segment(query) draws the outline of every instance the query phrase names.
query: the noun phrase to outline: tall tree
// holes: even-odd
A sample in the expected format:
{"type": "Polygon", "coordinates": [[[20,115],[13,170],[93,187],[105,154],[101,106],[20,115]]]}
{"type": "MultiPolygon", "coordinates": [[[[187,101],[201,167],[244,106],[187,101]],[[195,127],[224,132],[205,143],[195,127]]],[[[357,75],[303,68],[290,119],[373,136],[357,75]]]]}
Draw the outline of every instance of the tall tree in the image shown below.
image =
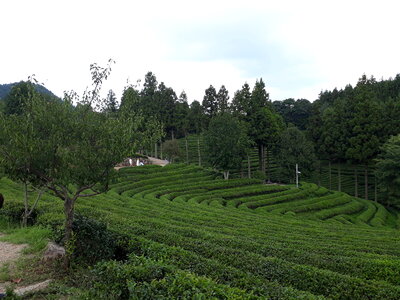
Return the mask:
{"type": "Polygon", "coordinates": [[[240,118],[243,121],[249,112],[249,108],[251,100],[251,94],[250,87],[246,82],[242,87],[242,89],[237,91],[236,92],[232,100],[231,107],[233,114],[240,118]]]}
{"type": "Polygon", "coordinates": [[[311,142],[307,140],[305,134],[293,125],[282,132],[278,146],[275,151],[275,155],[278,166],[279,164],[278,175],[281,182],[294,182],[296,174],[296,164],[298,164],[302,176],[310,176],[315,167],[316,158],[315,156],[313,147],[311,142]]]}
{"type": "Polygon", "coordinates": [[[385,204],[399,208],[400,208],[400,135],[391,137],[382,147],[380,155],[376,161],[376,165],[375,174],[382,189],[386,195],[386,199],[387,199],[385,204]]]}
{"type": "Polygon", "coordinates": [[[33,98],[20,116],[3,117],[0,123],[3,128],[0,132],[1,148],[1,162],[7,170],[20,173],[29,180],[32,185],[45,187],[64,202],[65,224],[65,232],[64,241],[72,244],[74,212],[75,203],[79,198],[92,196],[107,190],[109,181],[113,174],[115,165],[137,149],[141,142],[145,142],[136,135],[141,118],[131,119],[109,117],[94,110],[97,102],[102,103],[99,94],[102,83],[110,72],[110,66],[103,68],[93,64],[91,70],[93,81],[93,90],[85,94],[76,108],[72,106],[72,95],[66,95],[63,102],[46,102],[41,99],[33,98]],[[13,152],[12,144],[19,139],[27,140],[21,147],[21,152],[13,152]],[[22,156],[28,150],[30,159],[24,168],[18,168],[19,161],[26,159],[22,156]],[[20,122],[15,122],[15,118],[19,118],[20,122]],[[20,123],[27,126],[16,125],[20,123]]]}
{"type": "Polygon", "coordinates": [[[217,93],[215,89],[211,84],[209,88],[205,90],[205,94],[202,103],[204,114],[207,117],[208,121],[217,114],[218,110],[218,106],[217,93]]]}
{"type": "Polygon", "coordinates": [[[107,113],[116,113],[118,109],[118,105],[116,96],[113,90],[111,89],[110,89],[107,95],[106,100],[105,107],[104,111],[107,113]]]}
{"type": "Polygon", "coordinates": [[[226,86],[222,85],[217,94],[217,110],[219,113],[223,113],[228,111],[228,103],[229,99],[228,90],[224,87],[226,86]]]}
{"type": "Polygon", "coordinates": [[[246,150],[248,146],[248,140],[244,126],[235,118],[229,114],[222,114],[215,117],[211,120],[210,125],[204,136],[204,145],[208,160],[213,167],[223,171],[225,179],[228,179],[230,170],[238,168],[246,154],[246,150]]]}
{"type": "Polygon", "coordinates": [[[374,98],[375,96],[372,86],[375,82],[375,78],[367,79],[364,74],[358,82],[353,101],[348,105],[348,109],[354,112],[354,117],[350,120],[348,124],[350,128],[349,147],[346,152],[346,156],[350,161],[365,165],[365,198],[368,199],[368,166],[373,158],[377,155],[380,145],[379,137],[382,131],[381,116],[382,113],[379,106],[374,98]]]}

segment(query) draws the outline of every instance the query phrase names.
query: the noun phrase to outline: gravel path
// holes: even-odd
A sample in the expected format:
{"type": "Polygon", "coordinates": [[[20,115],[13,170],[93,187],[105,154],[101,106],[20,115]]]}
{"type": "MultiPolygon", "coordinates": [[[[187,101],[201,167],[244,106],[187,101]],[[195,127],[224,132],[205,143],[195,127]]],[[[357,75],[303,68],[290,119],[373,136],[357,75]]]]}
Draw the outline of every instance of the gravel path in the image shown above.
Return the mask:
{"type": "MultiPolygon", "coordinates": [[[[28,245],[24,244],[13,244],[6,242],[4,242],[0,241],[0,267],[5,263],[17,260],[20,257],[21,251],[28,245]]],[[[0,237],[5,235],[1,234],[0,233],[0,237]]]]}

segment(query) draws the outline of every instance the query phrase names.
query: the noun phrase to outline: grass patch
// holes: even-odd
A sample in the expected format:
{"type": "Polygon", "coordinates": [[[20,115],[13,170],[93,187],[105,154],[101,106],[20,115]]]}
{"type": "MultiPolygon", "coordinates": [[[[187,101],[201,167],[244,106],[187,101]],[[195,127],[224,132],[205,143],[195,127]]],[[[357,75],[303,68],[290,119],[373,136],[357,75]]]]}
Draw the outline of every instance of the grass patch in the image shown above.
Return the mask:
{"type": "Polygon", "coordinates": [[[52,234],[51,230],[43,227],[36,226],[21,228],[15,228],[9,227],[7,230],[4,226],[0,227],[0,230],[7,235],[0,237],[0,241],[8,242],[15,244],[26,244],[30,245],[22,251],[25,254],[31,254],[39,252],[45,248],[52,234]]]}

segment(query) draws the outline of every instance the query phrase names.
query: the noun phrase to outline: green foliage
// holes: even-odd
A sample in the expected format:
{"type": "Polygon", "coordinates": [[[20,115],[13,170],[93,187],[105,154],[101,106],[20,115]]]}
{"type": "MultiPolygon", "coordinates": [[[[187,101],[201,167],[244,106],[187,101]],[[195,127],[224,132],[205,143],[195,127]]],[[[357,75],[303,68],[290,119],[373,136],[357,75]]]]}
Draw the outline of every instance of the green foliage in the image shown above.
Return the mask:
{"type": "MultiPolygon", "coordinates": [[[[0,211],[0,216],[2,216],[9,220],[10,222],[17,223],[21,223],[22,216],[24,215],[25,209],[25,208],[22,202],[6,201],[5,202],[4,206],[0,211]]],[[[35,208],[27,220],[27,225],[32,225],[36,223],[37,218],[39,214],[39,209],[35,208]]]]}
{"type": "Polygon", "coordinates": [[[178,141],[175,139],[171,139],[173,140],[169,140],[163,143],[163,150],[167,158],[172,162],[180,155],[181,151],[178,141]]]}
{"type": "Polygon", "coordinates": [[[375,173],[380,184],[382,188],[387,195],[387,204],[396,206],[400,209],[400,135],[391,137],[381,148],[381,153],[376,161],[376,166],[375,173]]]}
{"type": "Polygon", "coordinates": [[[278,177],[282,180],[289,180],[293,183],[295,176],[295,165],[298,164],[302,176],[310,176],[311,172],[315,169],[316,158],[314,152],[312,144],[306,138],[303,132],[295,127],[288,127],[282,134],[279,145],[276,151],[276,158],[277,162],[280,167],[278,173],[279,173],[278,177]]]}
{"type": "Polygon", "coordinates": [[[229,114],[223,114],[211,119],[209,128],[204,137],[205,149],[206,154],[209,161],[212,166],[225,172],[227,172],[233,168],[238,167],[244,157],[249,143],[244,126],[236,119],[229,114]]]}
{"type": "Polygon", "coordinates": [[[291,98],[281,101],[272,101],[273,106],[278,113],[283,117],[284,121],[288,124],[292,124],[298,128],[302,130],[306,129],[308,122],[309,117],[310,119],[312,108],[312,103],[305,99],[299,99],[295,100],[291,98]]]}

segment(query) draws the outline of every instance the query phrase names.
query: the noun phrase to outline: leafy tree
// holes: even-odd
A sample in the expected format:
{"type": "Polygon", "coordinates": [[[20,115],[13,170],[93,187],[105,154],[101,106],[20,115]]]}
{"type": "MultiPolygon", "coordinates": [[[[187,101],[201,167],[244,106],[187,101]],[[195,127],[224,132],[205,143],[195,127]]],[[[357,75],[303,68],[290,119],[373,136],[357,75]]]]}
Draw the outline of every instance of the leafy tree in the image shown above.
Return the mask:
{"type": "Polygon", "coordinates": [[[217,93],[215,89],[211,84],[209,88],[205,90],[205,93],[202,104],[204,114],[207,118],[208,121],[217,114],[218,110],[218,106],[217,93]]]}
{"type": "Polygon", "coordinates": [[[65,232],[64,239],[65,243],[72,243],[74,211],[75,204],[78,198],[93,196],[106,191],[114,170],[114,166],[130,154],[135,152],[143,141],[137,138],[137,131],[143,119],[139,118],[131,119],[126,116],[118,118],[112,117],[96,112],[93,108],[101,101],[99,94],[102,83],[107,77],[110,71],[110,67],[102,68],[94,64],[91,68],[94,89],[85,94],[77,107],[72,107],[73,94],[66,95],[63,102],[46,102],[36,97],[31,98],[21,115],[4,116],[0,123],[3,128],[0,132],[1,148],[1,161],[8,173],[25,178],[33,185],[39,187],[45,187],[64,202],[65,224],[65,232]],[[24,141],[21,145],[20,151],[15,153],[12,145],[20,139],[24,141]]]}
{"type": "Polygon", "coordinates": [[[171,163],[178,157],[180,156],[180,148],[177,139],[173,139],[171,140],[167,140],[167,141],[163,143],[163,148],[167,158],[171,163]]]}
{"type": "Polygon", "coordinates": [[[246,82],[242,87],[242,89],[237,91],[234,96],[232,101],[231,108],[232,111],[234,115],[238,117],[242,120],[244,120],[244,118],[249,112],[249,108],[251,100],[251,94],[250,87],[246,82]]]}
{"type": "Polygon", "coordinates": [[[349,146],[346,152],[346,156],[350,161],[365,165],[365,198],[368,199],[368,166],[373,158],[377,155],[380,145],[379,137],[382,131],[381,115],[382,113],[379,106],[374,98],[375,96],[372,86],[375,82],[375,78],[367,79],[365,75],[360,78],[355,92],[355,96],[346,108],[353,112],[353,118],[347,123],[350,128],[349,137],[349,146]]]}
{"type": "Polygon", "coordinates": [[[118,105],[117,101],[116,96],[112,89],[110,89],[106,98],[105,108],[104,111],[108,113],[116,113],[118,109],[118,105]]]}
{"type": "Polygon", "coordinates": [[[189,156],[188,143],[187,136],[190,130],[189,117],[190,110],[188,102],[186,93],[183,91],[178,99],[178,101],[175,106],[175,126],[178,134],[185,137],[185,146],[186,158],[186,162],[189,163],[189,156]]]}
{"type": "Polygon", "coordinates": [[[229,98],[228,91],[223,84],[217,94],[217,110],[219,113],[223,113],[228,111],[228,104],[229,98]]]}
{"type": "Polygon", "coordinates": [[[375,174],[380,185],[382,189],[386,195],[387,202],[386,204],[395,206],[400,209],[400,134],[392,137],[381,147],[381,152],[376,160],[376,165],[375,174]]]}
{"type": "Polygon", "coordinates": [[[316,159],[312,143],[306,139],[305,134],[293,125],[282,132],[278,146],[275,151],[276,161],[279,167],[278,170],[278,176],[282,182],[294,182],[295,176],[295,165],[298,164],[301,175],[306,177],[310,176],[315,167],[315,163],[316,159]]]}
{"type": "Polygon", "coordinates": [[[292,98],[281,101],[275,101],[272,103],[275,109],[283,118],[286,123],[290,123],[302,130],[305,130],[309,117],[311,116],[312,106],[311,102],[305,99],[298,99],[296,101],[292,98]]]}
{"type": "Polygon", "coordinates": [[[241,122],[229,114],[223,114],[215,117],[211,120],[210,125],[204,136],[204,147],[209,161],[212,166],[223,171],[225,180],[229,178],[229,170],[239,167],[243,158],[245,157],[249,141],[247,137],[245,127],[241,122]]]}

